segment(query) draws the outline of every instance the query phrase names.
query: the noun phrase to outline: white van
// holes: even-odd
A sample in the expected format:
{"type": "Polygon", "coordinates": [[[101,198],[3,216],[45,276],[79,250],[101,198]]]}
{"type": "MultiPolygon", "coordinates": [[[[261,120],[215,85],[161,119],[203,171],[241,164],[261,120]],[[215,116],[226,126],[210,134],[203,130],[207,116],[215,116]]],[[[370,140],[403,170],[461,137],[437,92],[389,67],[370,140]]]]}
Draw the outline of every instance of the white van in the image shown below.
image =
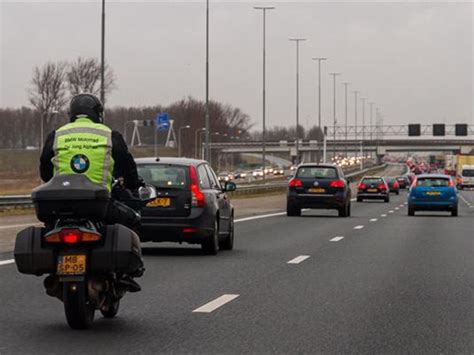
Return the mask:
{"type": "Polygon", "coordinates": [[[459,178],[459,188],[462,189],[466,187],[474,187],[474,165],[463,165],[461,171],[459,178]]]}

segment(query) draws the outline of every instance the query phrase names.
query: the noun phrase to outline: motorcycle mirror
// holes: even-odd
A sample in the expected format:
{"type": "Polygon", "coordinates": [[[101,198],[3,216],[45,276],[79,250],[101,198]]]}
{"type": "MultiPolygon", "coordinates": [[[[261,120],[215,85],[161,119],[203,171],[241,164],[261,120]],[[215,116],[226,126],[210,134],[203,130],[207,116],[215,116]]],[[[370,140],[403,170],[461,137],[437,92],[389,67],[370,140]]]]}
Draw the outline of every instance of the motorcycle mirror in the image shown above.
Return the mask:
{"type": "Polygon", "coordinates": [[[141,187],[139,189],[139,196],[140,200],[144,201],[151,200],[157,197],[157,193],[156,188],[150,185],[145,185],[147,186],[141,187]]]}

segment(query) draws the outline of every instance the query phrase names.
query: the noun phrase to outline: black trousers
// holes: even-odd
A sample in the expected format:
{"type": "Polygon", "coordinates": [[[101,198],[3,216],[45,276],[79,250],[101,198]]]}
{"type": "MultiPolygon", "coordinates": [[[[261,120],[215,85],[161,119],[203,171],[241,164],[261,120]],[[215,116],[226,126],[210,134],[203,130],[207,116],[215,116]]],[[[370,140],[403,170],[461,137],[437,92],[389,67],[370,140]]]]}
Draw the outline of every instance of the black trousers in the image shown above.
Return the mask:
{"type": "Polygon", "coordinates": [[[111,224],[118,223],[123,225],[137,232],[140,225],[140,215],[134,210],[123,203],[116,200],[111,200],[109,204],[105,220],[106,224],[111,224]]]}

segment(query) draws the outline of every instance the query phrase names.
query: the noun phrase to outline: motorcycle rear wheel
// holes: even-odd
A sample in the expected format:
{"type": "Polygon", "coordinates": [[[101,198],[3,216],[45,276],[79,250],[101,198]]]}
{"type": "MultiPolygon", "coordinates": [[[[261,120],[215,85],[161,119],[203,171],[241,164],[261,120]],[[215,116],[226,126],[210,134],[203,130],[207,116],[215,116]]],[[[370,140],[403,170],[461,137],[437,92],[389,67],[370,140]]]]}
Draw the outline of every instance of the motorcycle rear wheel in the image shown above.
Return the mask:
{"type": "Polygon", "coordinates": [[[69,326],[74,329],[87,329],[91,327],[94,319],[95,309],[94,305],[89,301],[85,282],[65,282],[63,285],[63,299],[66,318],[69,326]]]}

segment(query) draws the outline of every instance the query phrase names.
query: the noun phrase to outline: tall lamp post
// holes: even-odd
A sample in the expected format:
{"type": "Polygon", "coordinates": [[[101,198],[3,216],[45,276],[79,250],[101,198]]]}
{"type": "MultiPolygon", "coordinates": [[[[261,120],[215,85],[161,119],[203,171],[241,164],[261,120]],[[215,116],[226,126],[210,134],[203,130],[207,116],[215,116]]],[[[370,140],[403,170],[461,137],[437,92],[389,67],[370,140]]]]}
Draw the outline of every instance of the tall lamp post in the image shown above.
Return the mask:
{"type": "Polygon", "coordinates": [[[363,164],[365,156],[364,148],[365,138],[365,114],[366,98],[361,98],[362,106],[362,131],[361,150],[361,160],[362,164],[363,164]]]}
{"type": "MultiPolygon", "coordinates": [[[[319,129],[323,132],[324,135],[324,130],[322,129],[321,116],[321,62],[325,60],[327,60],[327,58],[321,57],[316,57],[311,59],[318,61],[318,125],[319,129]]],[[[321,151],[322,147],[320,142],[318,142],[319,149],[318,150],[319,157],[318,158],[318,163],[321,159],[321,151]]]]}
{"type": "MultiPolygon", "coordinates": [[[[374,102],[369,102],[368,104],[370,108],[370,113],[369,130],[369,136],[370,144],[372,144],[373,138],[373,108],[374,102]]],[[[373,157],[372,152],[370,153],[371,157],[373,157]]]]}
{"type": "Polygon", "coordinates": [[[186,129],[190,129],[191,127],[190,125],[186,125],[179,128],[178,136],[179,140],[178,145],[178,156],[181,157],[182,153],[182,130],[186,129]]]}
{"type": "Polygon", "coordinates": [[[348,138],[348,86],[351,84],[347,82],[344,82],[343,85],[344,85],[345,93],[345,154],[347,159],[348,152],[348,148],[347,144],[348,138]]]}
{"type": "Polygon", "coordinates": [[[205,132],[206,130],[206,128],[200,128],[195,131],[195,158],[198,158],[199,156],[199,139],[200,133],[205,132]]]}
{"type": "Polygon", "coordinates": [[[307,40],[304,38],[290,38],[289,41],[295,42],[296,46],[296,120],[295,141],[296,159],[296,163],[299,163],[299,135],[298,131],[299,125],[299,42],[307,40]]]}
{"type": "Polygon", "coordinates": [[[336,115],[336,77],[342,74],[340,73],[330,73],[330,74],[333,78],[333,158],[337,157],[336,156],[336,126],[337,122],[336,115]]]}
{"type": "Polygon", "coordinates": [[[261,6],[263,7],[254,7],[254,9],[262,11],[263,19],[263,74],[262,97],[262,167],[264,171],[266,162],[266,11],[275,9],[274,7],[266,6],[267,7],[261,6]]]}
{"type": "Polygon", "coordinates": [[[206,64],[205,83],[206,81],[205,88],[205,127],[206,131],[205,146],[205,159],[210,162],[210,157],[208,157],[209,153],[210,133],[209,135],[210,130],[210,126],[209,97],[209,0],[206,0],[206,64]]]}
{"type": "Polygon", "coordinates": [[[354,139],[357,143],[357,138],[358,134],[357,129],[358,131],[358,97],[359,91],[353,91],[355,100],[354,105],[354,123],[355,127],[354,132],[354,139]]]}
{"type": "Polygon", "coordinates": [[[105,104],[105,0],[102,0],[102,13],[101,34],[101,80],[100,97],[103,104],[104,106],[105,104]]]}

